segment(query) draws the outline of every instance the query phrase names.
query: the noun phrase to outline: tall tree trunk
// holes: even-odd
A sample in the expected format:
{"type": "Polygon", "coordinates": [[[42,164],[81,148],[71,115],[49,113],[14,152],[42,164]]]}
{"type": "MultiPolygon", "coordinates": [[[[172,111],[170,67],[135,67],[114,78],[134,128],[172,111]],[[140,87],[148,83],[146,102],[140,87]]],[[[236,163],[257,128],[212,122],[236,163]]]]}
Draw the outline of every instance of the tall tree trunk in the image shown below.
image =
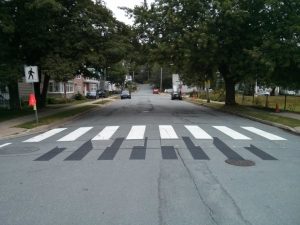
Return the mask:
{"type": "Polygon", "coordinates": [[[67,103],[67,99],[66,88],[66,81],[63,82],[64,88],[64,95],[65,103],[67,103]]]}
{"type": "Polygon", "coordinates": [[[234,105],[236,104],[235,97],[235,83],[232,78],[226,78],[224,79],[225,81],[225,87],[226,91],[225,104],[228,105],[234,105]]]}
{"type": "Polygon", "coordinates": [[[8,87],[10,99],[9,100],[10,109],[13,110],[18,110],[22,109],[20,107],[20,100],[19,96],[18,85],[17,81],[11,81],[10,83],[9,81],[8,87]]]}
{"type": "Polygon", "coordinates": [[[206,93],[207,103],[210,103],[210,97],[209,88],[206,88],[206,93]]]}
{"type": "Polygon", "coordinates": [[[226,93],[225,102],[226,105],[234,105],[236,104],[235,97],[235,82],[233,78],[231,76],[230,78],[230,73],[229,68],[227,65],[223,64],[224,65],[221,65],[219,69],[221,74],[224,79],[225,85],[225,89],[226,93]]]}
{"type": "Polygon", "coordinates": [[[43,83],[43,87],[41,95],[41,98],[40,107],[44,107],[46,106],[46,102],[48,90],[50,78],[50,76],[46,74],[45,75],[43,83]]]}

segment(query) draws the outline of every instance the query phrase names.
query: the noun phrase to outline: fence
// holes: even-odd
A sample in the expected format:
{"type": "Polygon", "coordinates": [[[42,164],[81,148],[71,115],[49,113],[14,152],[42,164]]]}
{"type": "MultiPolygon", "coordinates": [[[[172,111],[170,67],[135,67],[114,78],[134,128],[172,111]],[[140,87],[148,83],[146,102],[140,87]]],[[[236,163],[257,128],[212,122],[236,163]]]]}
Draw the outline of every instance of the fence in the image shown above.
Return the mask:
{"type": "Polygon", "coordinates": [[[287,110],[293,112],[300,112],[300,96],[254,96],[250,96],[236,95],[236,100],[237,104],[254,106],[265,107],[276,110],[276,103],[280,110],[287,110]]]}

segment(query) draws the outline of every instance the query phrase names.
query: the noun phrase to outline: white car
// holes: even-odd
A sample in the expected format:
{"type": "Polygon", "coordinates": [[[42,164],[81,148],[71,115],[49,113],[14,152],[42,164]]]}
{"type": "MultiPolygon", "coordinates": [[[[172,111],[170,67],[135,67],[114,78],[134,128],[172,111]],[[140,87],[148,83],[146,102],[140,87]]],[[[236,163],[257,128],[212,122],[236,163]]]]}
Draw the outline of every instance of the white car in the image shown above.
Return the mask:
{"type": "Polygon", "coordinates": [[[270,96],[270,92],[266,91],[260,91],[262,92],[257,92],[256,95],[259,96],[270,96]]]}

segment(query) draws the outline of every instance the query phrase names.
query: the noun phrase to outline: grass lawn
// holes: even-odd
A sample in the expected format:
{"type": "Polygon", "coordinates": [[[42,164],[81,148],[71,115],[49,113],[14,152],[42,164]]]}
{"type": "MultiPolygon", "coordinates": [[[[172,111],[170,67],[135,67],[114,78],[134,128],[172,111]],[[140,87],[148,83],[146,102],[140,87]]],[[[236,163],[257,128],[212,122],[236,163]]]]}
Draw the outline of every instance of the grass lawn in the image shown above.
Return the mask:
{"type": "MultiPolygon", "coordinates": [[[[242,105],[257,106],[265,107],[267,97],[265,96],[258,96],[254,98],[254,103],[253,100],[253,96],[244,96],[244,101],[242,95],[236,95],[236,101],[237,103],[242,105]]],[[[295,112],[299,112],[300,114],[300,96],[287,96],[286,109],[288,111],[295,112]]],[[[276,104],[278,104],[280,110],[284,110],[284,108],[285,96],[268,96],[269,108],[274,109],[276,108],[276,104]]]]}
{"type": "Polygon", "coordinates": [[[27,108],[22,110],[16,111],[12,111],[7,109],[1,108],[0,109],[0,122],[1,122],[12,119],[19,117],[25,116],[27,115],[34,114],[34,113],[33,109],[31,109],[27,108]]]}
{"type": "Polygon", "coordinates": [[[108,100],[105,100],[101,99],[103,100],[99,100],[93,103],[94,104],[103,105],[112,101],[108,100]]]}
{"type": "Polygon", "coordinates": [[[213,103],[206,103],[206,100],[196,99],[190,101],[209,107],[231,113],[234,113],[246,116],[253,117],[264,120],[281,124],[292,127],[296,127],[300,126],[300,120],[295,119],[291,118],[288,118],[280,116],[280,114],[275,114],[274,116],[274,110],[260,108],[259,110],[257,107],[239,105],[233,106],[227,106],[223,104],[213,103]]]}
{"type": "MultiPolygon", "coordinates": [[[[32,108],[28,108],[27,106],[22,109],[23,110],[13,111],[9,110],[5,108],[1,108],[0,106],[0,122],[24,116],[32,114],[34,115],[34,112],[32,108]]],[[[47,108],[56,109],[61,108],[66,106],[75,105],[83,103],[90,101],[89,99],[86,99],[82,100],[75,100],[71,102],[67,103],[55,104],[48,104],[47,107],[42,109],[43,111],[45,110],[46,112],[47,108]]],[[[39,109],[38,110],[39,112],[39,109]]]]}
{"type": "Polygon", "coordinates": [[[82,113],[91,109],[98,106],[90,105],[85,105],[87,106],[83,106],[71,109],[61,112],[45,117],[40,118],[38,123],[37,125],[35,121],[28,122],[17,126],[17,127],[29,129],[39,126],[43,125],[47,125],[65,118],[69,117],[82,113]]]}

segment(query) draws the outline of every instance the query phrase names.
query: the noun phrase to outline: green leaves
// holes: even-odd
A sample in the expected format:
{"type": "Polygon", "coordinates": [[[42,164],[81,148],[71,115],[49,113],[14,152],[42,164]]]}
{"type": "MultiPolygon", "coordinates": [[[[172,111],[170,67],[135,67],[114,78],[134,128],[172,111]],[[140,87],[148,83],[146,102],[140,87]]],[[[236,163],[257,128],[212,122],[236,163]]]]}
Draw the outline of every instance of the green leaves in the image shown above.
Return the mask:
{"type": "Polygon", "coordinates": [[[261,78],[277,84],[291,83],[296,82],[300,87],[299,78],[294,74],[299,74],[300,56],[299,50],[300,46],[300,34],[299,30],[300,18],[300,4],[298,0],[258,0],[254,1],[242,0],[218,0],[214,1],[204,0],[197,1],[189,0],[161,0],[156,2],[149,8],[141,6],[136,8],[133,12],[136,19],[135,25],[139,34],[142,38],[141,42],[149,45],[158,61],[163,60],[165,64],[171,62],[175,64],[185,80],[205,80],[218,69],[226,82],[234,82],[227,85],[231,90],[227,90],[227,94],[234,95],[234,84],[246,80],[261,78]]]}

